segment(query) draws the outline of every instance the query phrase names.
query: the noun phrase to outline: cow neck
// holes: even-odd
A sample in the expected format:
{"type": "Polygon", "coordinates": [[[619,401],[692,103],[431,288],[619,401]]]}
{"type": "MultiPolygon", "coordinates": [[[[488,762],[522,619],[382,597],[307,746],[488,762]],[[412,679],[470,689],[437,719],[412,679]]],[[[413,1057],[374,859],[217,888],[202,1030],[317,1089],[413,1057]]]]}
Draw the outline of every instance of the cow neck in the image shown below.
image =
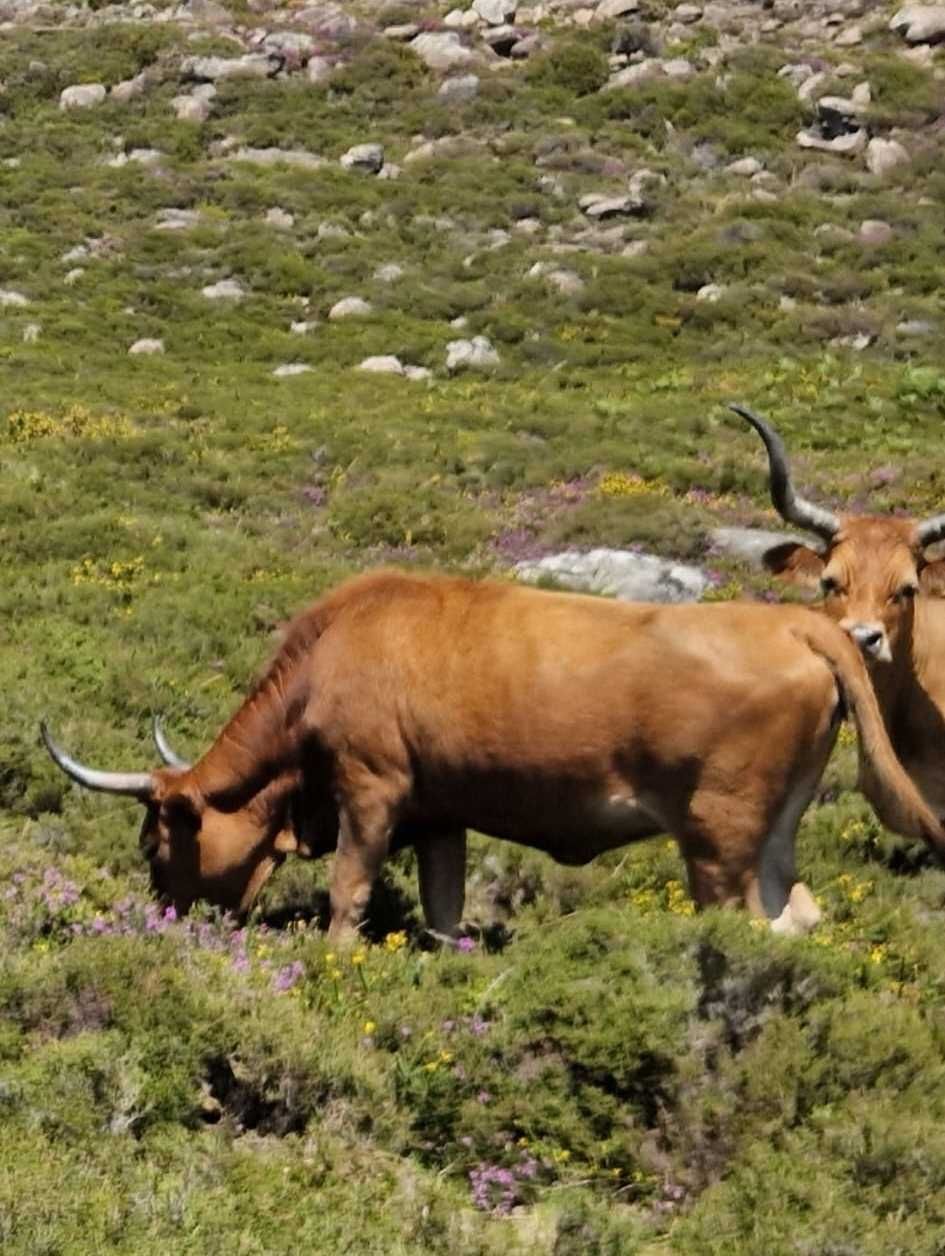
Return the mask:
{"type": "Polygon", "coordinates": [[[280,667],[278,658],[269,672],[246,699],[193,770],[195,783],[205,799],[225,808],[242,806],[281,775],[292,770],[295,755],[292,731],[304,705],[296,674],[298,669],[290,663],[280,667]]]}
{"type": "Polygon", "coordinates": [[[904,731],[910,728],[915,713],[928,702],[928,698],[923,680],[923,660],[921,647],[923,618],[923,603],[920,598],[916,603],[911,630],[900,634],[891,663],[871,669],[871,677],[887,730],[898,753],[905,748],[901,743],[904,731]]]}

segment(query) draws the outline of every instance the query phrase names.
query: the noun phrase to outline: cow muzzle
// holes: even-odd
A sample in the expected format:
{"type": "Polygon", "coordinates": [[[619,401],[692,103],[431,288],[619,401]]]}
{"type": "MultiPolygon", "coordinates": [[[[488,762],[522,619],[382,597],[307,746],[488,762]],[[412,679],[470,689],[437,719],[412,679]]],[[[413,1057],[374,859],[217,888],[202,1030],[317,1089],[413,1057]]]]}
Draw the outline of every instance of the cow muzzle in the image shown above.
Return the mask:
{"type": "Polygon", "coordinates": [[[866,658],[882,662],[891,662],[892,657],[888,639],[885,629],[881,623],[843,620],[840,625],[848,634],[866,658]]]}

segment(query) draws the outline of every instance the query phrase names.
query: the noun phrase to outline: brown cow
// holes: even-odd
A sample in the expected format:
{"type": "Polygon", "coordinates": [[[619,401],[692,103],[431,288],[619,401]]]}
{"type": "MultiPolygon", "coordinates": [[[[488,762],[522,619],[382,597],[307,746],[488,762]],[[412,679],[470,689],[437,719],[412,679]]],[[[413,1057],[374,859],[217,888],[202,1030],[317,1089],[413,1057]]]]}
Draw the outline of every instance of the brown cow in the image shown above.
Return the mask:
{"type": "Polygon", "coordinates": [[[310,856],[338,845],[331,881],[331,936],[346,936],[356,927],[391,841],[417,847],[422,905],[431,928],[452,934],[462,914],[466,827],[539,848],[564,863],[583,864],[601,852],[666,831],[676,836],[687,864],[691,889],[697,905],[742,903],[783,930],[811,927],[820,913],[794,869],[794,833],[827,762],[846,702],[858,724],[863,762],[881,818],[945,851],[945,836],[891,751],[862,659],[844,632],[807,608],[753,605],[663,606],[623,603],[504,584],[383,571],[355,578],[323,597],[294,621],[266,674],[197,765],[130,774],[102,773],[83,767],[56,748],[43,727],[45,744],[60,767],[85,787],[136,796],[148,807],[141,838],[156,891],[183,912],[199,897],[244,913],[289,850],[310,856]]]}
{"type": "Polygon", "coordinates": [[[824,548],[819,552],[801,544],[785,544],[768,553],[768,565],[776,574],[800,583],[821,585],[826,612],[844,628],[863,651],[895,752],[931,807],[942,817],[945,813],[945,601],[930,595],[940,593],[945,583],[945,561],[927,559],[925,549],[945,537],[945,514],[920,521],[890,516],[836,515],[799,497],[793,487],[783,441],[769,423],[742,406],[730,407],[751,423],[764,441],[769,459],[772,503],[785,520],[820,537],[824,548]]]}

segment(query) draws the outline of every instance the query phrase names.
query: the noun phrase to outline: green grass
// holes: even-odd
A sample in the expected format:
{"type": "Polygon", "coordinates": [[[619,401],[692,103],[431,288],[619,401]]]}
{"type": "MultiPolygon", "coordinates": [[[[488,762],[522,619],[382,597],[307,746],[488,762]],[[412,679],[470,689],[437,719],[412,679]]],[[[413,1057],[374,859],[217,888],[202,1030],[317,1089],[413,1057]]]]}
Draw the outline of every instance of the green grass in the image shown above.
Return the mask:
{"type": "MultiPolygon", "coordinates": [[[[570,32],[534,63],[483,74],[478,98],[449,109],[436,100],[437,79],[400,45],[355,39],[326,87],[283,81],[223,84],[205,127],[173,121],[179,56],[234,48],[216,36],[192,43],[173,26],[6,33],[0,55],[4,205],[0,283],[31,301],[0,309],[0,615],[0,744],[0,1239],[9,1253],[189,1252],[570,1253],[938,1252],[945,1231],[942,1129],[945,878],[915,849],[883,833],[854,789],[853,749],[841,748],[802,827],[799,865],[827,913],[814,940],[778,942],[738,917],[690,917],[676,850],[660,840],[578,871],[478,837],[470,859],[468,914],[483,932],[472,954],[425,950],[412,855],[393,859],[372,905],[362,963],[331,957],[323,936],[327,866],[286,865],[244,935],[208,915],[168,926],[148,915],[135,805],[79,793],[48,762],[36,735],[44,715],[70,749],[108,768],[153,764],[148,722],[159,711],[183,753],[198,754],[239,701],[283,619],[351,571],[389,560],[489,572],[526,550],[632,543],[715,568],[714,598],[767,591],[763,576],[704,555],[714,525],[773,522],[758,442],[724,407],[737,398],[770,415],[787,437],[804,490],[833,504],[868,498],[877,510],[942,510],[938,473],[945,394],[938,246],[945,189],[934,144],[889,184],[829,161],[816,194],[792,138],[804,119],[771,44],[737,54],[721,87],[714,72],[598,95],[612,31],[570,32]],[[667,176],[648,216],[596,237],[576,205],[584,192],[618,192],[644,166],[667,176]],[[351,144],[376,139],[396,164],[421,140],[463,136],[464,154],[409,165],[390,183],[340,170],[336,160],[351,144]],[[61,114],[57,94],[72,82],[124,79],[152,64],[165,76],[140,100],[61,114]],[[692,148],[708,141],[724,161],[753,153],[781,179],[777,202],[755,201],[745,180],[695,168],[692,148]],[[229,136],[244,146],[302,147],[333,162],[314,172],[230,162],[214,147],[229,136]],[[487,334],[502,357],[494,374],[445,375],[447,342],[487,334]],[[896,238],[877,250],[813,233],[825,222],[855,233],[866,217],[888,220],[896,238]],[[358,373],[357,363],[382,352],[434,370],[430,384],[358,373]],[[576,270],[586,287],[568,298],[526,275],[536,260],[576,270]],[[240,305],[207,302],[200,288],[234,276],[248,289],[240,305]],[[370,317],[330,324],[327,310],[347,294],[372,301],[370,317]],[[119,147],[161,149],[158,167],[106,166],[119,147]],[[825,342],[866,324],[877,333],[867,352],[852,355],[825,342]],[[191,230],[157,231],[164,208],[200,210],[191,230]],[[893,330],[902,317],[930,319],[933,333],[907,345],[893,330]],[[127,357],[140,336],[163,338],[163,357],[127,357]],[[274,205],[295,215],[289,232],[263,222],[274,205]],[[893,464],[899,477],[873,490],[868,472],[893,464]],[[283,361],[312,366],[295,379],[270,374],[283,361]],[[727,288],[717,305],[696,300],[706,282],[727,288]],[[405,267],[393,285],[372,277],[388,261],[405,267]],[[64,263],[62,254],[90,241],[90,256],[64,263]]],[[[937,109],[931,76],[901,64],[884,35],[861,53],[878,129],[937,109]]],[[[696,32],[682,51],[695,58],[713,39],[696,32]]]]}

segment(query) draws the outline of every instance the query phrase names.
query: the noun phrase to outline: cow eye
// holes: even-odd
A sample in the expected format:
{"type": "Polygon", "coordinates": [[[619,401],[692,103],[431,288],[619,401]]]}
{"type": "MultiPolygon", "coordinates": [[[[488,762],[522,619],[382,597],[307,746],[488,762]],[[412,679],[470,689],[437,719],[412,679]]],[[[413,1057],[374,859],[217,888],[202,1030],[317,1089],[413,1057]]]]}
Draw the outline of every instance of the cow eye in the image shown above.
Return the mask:
{"type": "Polygon", "coordinates": [[[899,602],[913,599],[918,594],[918,588],[914,583],[910,582],[901,587],[894,596],[894,600],[899,602]]]}
{"type": "Polygon", "coordinates": [[[829,596],[839,592],[839,586],[837,582],[833,577],[826,576],[821,579],[821,590],[824,595],[829,596]]]}

